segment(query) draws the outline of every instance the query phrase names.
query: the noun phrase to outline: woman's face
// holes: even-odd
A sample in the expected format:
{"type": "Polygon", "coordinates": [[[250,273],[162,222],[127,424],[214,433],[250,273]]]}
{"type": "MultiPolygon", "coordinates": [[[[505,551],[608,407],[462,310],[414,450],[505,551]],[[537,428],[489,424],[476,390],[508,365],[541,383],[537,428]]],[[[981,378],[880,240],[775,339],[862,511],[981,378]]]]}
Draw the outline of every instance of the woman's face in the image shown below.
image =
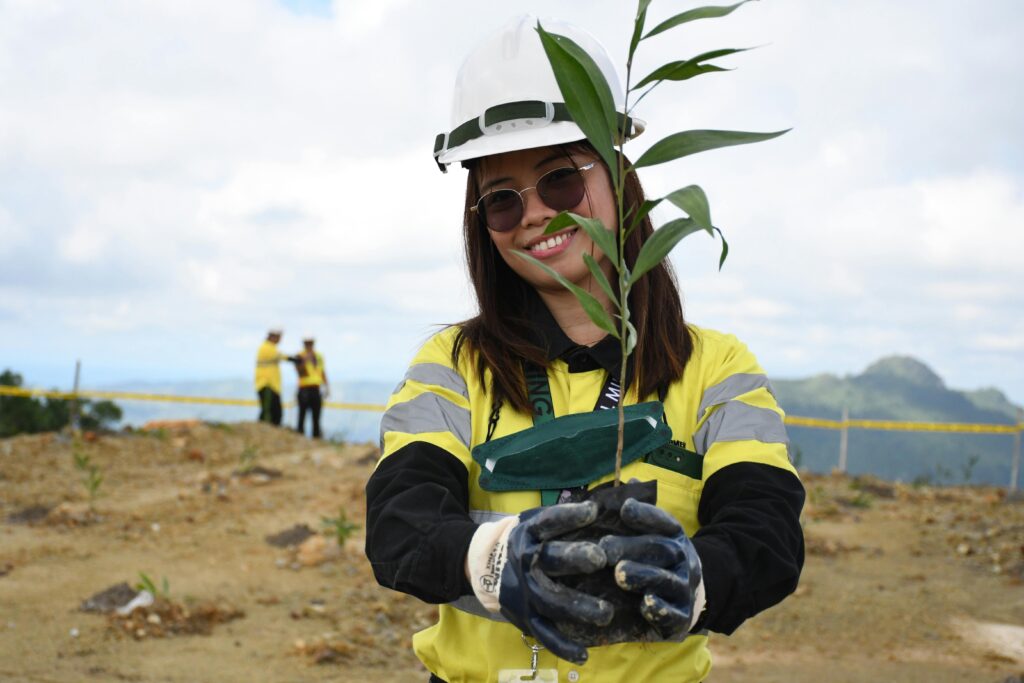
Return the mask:
{"type": "MultiPolygon", "coordinates": [[[[523,195],[523,213],[519,223],[505,233],[487,230],[499,253],[513,271],[540,291],[565,292],[564,288],[553,278],[538,267],[512,252],[525,252],[544,263],[574,284],[585,287],[590,274],[582,255],[589,252],[608,275],[611,270],[611,263],[581,228],[572,227],[544,236],[545,227],[559,212],[547,206],[534,189],[528,189],[523,195]]],[[[509,152],[488,157],[480,165],[479,186],[481,196],[493,190],[534,188],[541,176],[553,170],[571,166],[582,167],[597,161],[591,169],[582,171],[585,190],[582,202],[568,210],[583,216],[600,219],[608,229],[615,229],[617,222],[615,199],[609,175],[603,164],[593,155],[570,153],[568,157],[563,149],[555,146],[509,152]]]]}

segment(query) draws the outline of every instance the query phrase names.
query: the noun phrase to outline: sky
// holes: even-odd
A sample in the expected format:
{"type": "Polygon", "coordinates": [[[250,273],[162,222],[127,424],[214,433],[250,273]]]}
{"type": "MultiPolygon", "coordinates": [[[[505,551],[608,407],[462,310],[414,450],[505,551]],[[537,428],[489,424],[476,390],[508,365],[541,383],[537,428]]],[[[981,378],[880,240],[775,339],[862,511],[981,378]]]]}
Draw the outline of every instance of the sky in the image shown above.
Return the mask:
{"type": "MultiPolygon", "coordinates": [[[[599,37],[623,73],[634,4],[611,0],[527,0],[483,6],[478,2],[417,3],[410,0],[177,0],[173,2],[0,0],[0,366],[23,373],[26,385],[69,387],[76,359],[83,361],[83,386],[249,376],[256,348],[270,326],[284,326],[283,350],[295,350],[303,333],[315,333],[333,380],[398,380],[419,344],[439,326],[474,314],[459,241],[464,170],[440,174],[430,155],[435,134],[449,127],[452,86],[461,60],[475,44],[517,14],[529,13],[576,23],[599,37]]],[[[1024,50],[1024,8],[1016,1],[763,0],[743,6],[727,18],[697,22],[640,43],[633,80],[666,62],[722,47],[755,49],[719,61],[734,70],[663,86],[644,100],[636,112],[649,128],[625,149],[633,158],[666,134],[703,128],[791,132],[771,142],[708,152],[640,172],[649,195],[658,196],[692,183],[703,187],[732,250],[722,271],[717,268],[718,245],[706,235],[690,236],[672,253],[690,322],[739,335],[774,378],[857,373],[883,355],[914,355],[956,388],[996,387],[1024,405],[1024,50]]],[[[649,25],[697,3],[651,2],[649,25]]]]}

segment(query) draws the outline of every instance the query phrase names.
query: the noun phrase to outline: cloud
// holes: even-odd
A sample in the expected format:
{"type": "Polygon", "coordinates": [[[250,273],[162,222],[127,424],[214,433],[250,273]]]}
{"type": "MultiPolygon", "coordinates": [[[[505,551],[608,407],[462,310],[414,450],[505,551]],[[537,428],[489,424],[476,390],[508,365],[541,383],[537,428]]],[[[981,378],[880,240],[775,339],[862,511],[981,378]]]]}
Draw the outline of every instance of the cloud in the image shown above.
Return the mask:
{"type": "MultiPolygon", "coordinates": [[[[406,1],[244,0],[85,4],[16,0],[0,4],[0,327],[14,360],[37,368],[43,359],[86,355],[105,368],[130,367],[157,375],[248,374],[252,346],[272,323],[316,330],[341,371],[395,378],[431,324],[459,320],[473,312],[460,251],[463,172],[438,173],[428,154],[434,135],[448,125],[450,89],[463,53],[507,18],[465,0],[437,6],[406,1]]],[[[694,182],[704,187],[732,249],[725,269],[718,273],[719,243],[702,234],[687,239],[673,257],[691,320],[741,335],[774,373],[797,377],[821,371],[858,371],[880,355],[902,351],[922,356],[955,386],[1000,385],[1024,402],[1024,369],[1018,370],[1024,298],[1018,283],[1024,238],[1024,136],[1020,131],[1021,92],[1011,86],[1024,66],[1018,44],[1024,19],[1015,2],[962,3],[870,0],[815,3],[751,3],[724,20],[698,22],[641,44],[638,74],[682,56],[720,47],[764,46],[723,61],[737,70],[667,85],[641,103],[649,130],[626,149],[634,158],[663,136],[685,128],[794,129],[777,141],[697,155],[641,174],[650,193],[659,195],[694,182]]],[[[611,0],[590,3],[585,17],[571,0],[525,0],[513,10],[576,20],[599,36],[617,58],[624,53],[633,6],[611,0]]],[[[651,23],[675,10],[653,4],[651,23]]]]}

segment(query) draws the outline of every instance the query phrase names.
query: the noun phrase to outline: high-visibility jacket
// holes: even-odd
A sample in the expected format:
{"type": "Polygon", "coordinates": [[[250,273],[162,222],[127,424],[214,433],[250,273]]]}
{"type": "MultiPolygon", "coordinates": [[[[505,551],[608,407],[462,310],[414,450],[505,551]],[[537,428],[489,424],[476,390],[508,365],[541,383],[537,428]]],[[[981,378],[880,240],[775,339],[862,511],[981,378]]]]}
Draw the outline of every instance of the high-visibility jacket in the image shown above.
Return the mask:
{"type": "Polygon", "coordinates": [[[255,387],[257,392],[265,387],[269,387],[276,393],[281,394],[281,376],[279,363],[288,357],[280,353],[276,344],[266,339],[260,346],[257,353],[255,369],[255,387]]]}
{"type": "Polygon", "coordinates": [[[297,365],[299,376],[299,387],[317,387],[325,384],[325,371],[323,357],[319,352],[308,353],[304,351],[297,355],[300,361],[297,365]]]}
{"type": "MultiPolygon", "coordinates": [[[[367,486],[368,507],[367,552],[380,582],[441,604],[438,623],[414,635],[413,650],[430,671],[450,683],[497,680],[499,670],[529,668],[530,654],[517,628],[479,604],[461,572],[467,543],[476,525],[541,505],[539,491],[492,492],[479,487],[480,468],[469,452],[486,439],[493,418],[489,376],[481,383],[472,353],[462,352],[458,366],[452,365],[452,346],[457,329],[449,328],[433,336],[418,353],[389,402],[381,423],[382,457],[367,486]]],[[[676,440],[704,457],[701,479],[638,460],[623,468],[622,479],[658,480],[658,504],[674,515],[693,539],[703,562],[709,611],[717,599],[722,613],[711,627],[728,633],[750,614],[773,604],[794,589],[804,555],[798,519],[804,493],[790,461],[783,419],[763,370],[753,355],[733,336],[693,327],[696,347],[682,378],[670,386],[664,399],[666,418],[676,440]],[[739,596],[737,587],[760,568],[734,565],[732,549],[720,545],[732,532],[723,520],[716,536],[713,522],[702,540],[699,513],[713,516],[726,501],[710,501],[701,507],[704,484],[718,473],[741,463],[730,472],[764,473],[772,485],[783,480],[792,504],[760,501],[742,514],[769,530],[748,540],[757,547],[738,553],[751,562],[773,564],[773,555],[787,558],[787,589],[769,588],[771,598],[739,596]],[[775,553],[760,548],[774,544],[787,546],[775,553]],[[724,603],[736,590],[735,605],[724,603]]],[[[679,642],[625,643],[589,649],[589,661],[580,667],[541,650],[539,667],[559,669],[559,680],[703,682],[712,667],[705,631],[679,642]]],[[[556,416],[593,410],[607,375],[606,370],[571,371],[565,359],[551,360],[547,373],[556,416]]],[[[532,416],[503,406],[491,438],[498,438],[532,427],[532,416]]],[[[639,402],[634,388],[624,396],[627,405],[639,402]]],[[[752,530],[745,526],[734,538],[747,539],[752,530]]],[[[611,480],[611,473],[590,486],[611,480]]],[[[775,578],[761,582],[776,586],[775,578]]]]}

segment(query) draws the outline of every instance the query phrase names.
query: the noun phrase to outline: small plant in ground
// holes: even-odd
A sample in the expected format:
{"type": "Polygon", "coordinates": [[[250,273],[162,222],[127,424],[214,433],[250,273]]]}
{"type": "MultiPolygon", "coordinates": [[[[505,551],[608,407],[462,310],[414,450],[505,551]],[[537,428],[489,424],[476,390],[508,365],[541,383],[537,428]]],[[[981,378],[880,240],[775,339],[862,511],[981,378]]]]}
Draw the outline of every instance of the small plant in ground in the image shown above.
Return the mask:
{"type": "Polygon", "coordinates": [[[914,488],[920,488],[932,485],[933,483],[933,475],[930,473],[926,473],[915,476],[910,485],[914,488]]]}
{"type": "Polygon", "coordinates": [[[90,510],[94,508],[95,501],[99,494],[99,490],[103,481],[103,476],[98,466],[91,462],[91,457],[83,452],[81,442],[77,436],[73,440],[72,451],[74,465],[77,470],[82,473],[82,482],[88,494],[90,510]]]}
{"type": "Polygon", "coordinates": [[[360,527],[348,520],[347,515],[344,509],[339,509],[338,517],[323,517],[322,522],[326,533],[334,537],[337,542],[339,547],[343,547],[348,539],[354,531],[358,530],[360,527]]]}
{"type": "Polygon", "coordinates": [[[258,447],[252,444],[246,444],[243,448],[240,455],[240,463],[239,472],[242,474],[250,473],[254,469],[259,452],[258,451],[258,447]]]}
{"type": "Polygon", "coordinates": [[[139,571],[139,581],[134,588],[139,591],[147,591],[156,598],[169,599],[169,582],[167,578],[163,576],[159,589],[154,580],[146,572],[139,571]]]}
{"type": "Polygon", "coordinates": [[[848,505],[852,507],[864,509],[870,508],[873,503],[873,497],[865,491],[859,491],[856,496],[848,501],[848,505]]]}

